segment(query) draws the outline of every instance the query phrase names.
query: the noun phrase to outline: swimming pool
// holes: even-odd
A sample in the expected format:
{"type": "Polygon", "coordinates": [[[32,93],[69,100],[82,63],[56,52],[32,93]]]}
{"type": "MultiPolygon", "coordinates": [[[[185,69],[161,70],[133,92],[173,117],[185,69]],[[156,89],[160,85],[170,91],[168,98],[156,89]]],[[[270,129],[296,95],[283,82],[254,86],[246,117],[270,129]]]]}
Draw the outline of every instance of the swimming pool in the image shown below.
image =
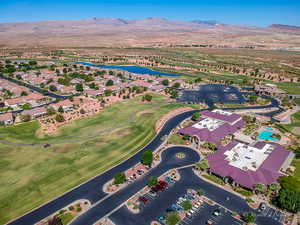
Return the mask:
{"type": "Polygon", "coordinates": [[[273,137],[273,135],[272,137],[273,133],[269,131],[262,131],[261,133],[260,131],[258,138],[264,140],[275,141],[279,141],[278,139],[273,137]]]}

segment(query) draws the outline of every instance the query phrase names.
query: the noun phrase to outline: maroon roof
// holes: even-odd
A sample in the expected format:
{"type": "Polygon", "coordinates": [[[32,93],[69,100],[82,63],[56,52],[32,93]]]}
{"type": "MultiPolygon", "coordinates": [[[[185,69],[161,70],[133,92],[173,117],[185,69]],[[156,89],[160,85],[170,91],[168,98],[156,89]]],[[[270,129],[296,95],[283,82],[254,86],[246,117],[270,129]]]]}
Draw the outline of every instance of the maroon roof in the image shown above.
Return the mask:
{"type": "Polygon", "coordinates": [[[233,113],[230,115],[226,115],[211,111],[207,110],[203,111],[202,110],[201,115],[202,115],[206,117],[214,118],[220,120],[227,122],[232,123],[238,119],[242,117],[241,116],[237,114],[233,113]]]}
{"type": "MultiPolygon", "coordinates": [[[[274,143],[268,143],[275,147],[268,157],[261,165],[256,171],[247,170],[247,171],[238,168],[233,166],[229,165],[229,163],[225,158],[224,152],[232,148],[239,143],[234,141],[225,146],[219,146],[218,151],[208,156],[207,159],[209,163],[211,172],[219,175],[223,177],[230,177],[236,182],[243,186],[248,188],[253,189],[255,184],[263,184],[268,185],[274,182],[276,182],[279,177],[284,175],[278,172],[285,161],[292,152],[285,150],[281,145],[274,143]]],[[[267,143],[262,142],[258,142],[254,147],[259,148],[263,148],[267,143]]]]}
{"type": "Polygon", "coordinates": [[[218,115],[224,116],[223,115],[216,113],[211,114],[208,112],[212,112],[207,110],[200,113],[203,115],[198,121],[200,121],[206,119],[203,117],[210,117],[225,121],[225,123],[214,130],[211,131],[207,128],[200,129],[193,127],[194,123],[193,125],[179,130],[179,133],[184,134],[186,134],[190,136],[196,136],[202,141],[207,141],[212,143],[219,144],[220,140],[230,134],[234,133],[238,130],[245,126],[245,122],[241,119],[235,123],[233,124],[229,124],[233,122],[228,122],[231,121],[235,121],[240,118],[240,116],[236,114],[232,114],[232,115],[236,115],[238,116],[233,116],[229,118],[228,117],[230,116],[225,116],[224,118],[220,119],[218,115]]]}

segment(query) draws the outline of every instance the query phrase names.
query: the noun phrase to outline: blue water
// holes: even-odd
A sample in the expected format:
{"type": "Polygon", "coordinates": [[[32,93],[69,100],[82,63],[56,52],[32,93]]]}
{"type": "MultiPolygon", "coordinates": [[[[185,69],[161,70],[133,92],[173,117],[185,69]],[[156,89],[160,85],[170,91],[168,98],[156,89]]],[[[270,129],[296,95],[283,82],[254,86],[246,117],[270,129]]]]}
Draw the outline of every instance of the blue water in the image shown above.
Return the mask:
{"type": "Polygon", "coordinates": [[[260,133],[258,137],[259,139],[266,140],[274,141],[278,141],[278,139],[273,137],[272,138],[273,133],[269,131],[264,131],[260,132],[260,133]]]}
{"type": "Polygon", "coordinates": [[[140,74],[146,74],[158,76],[166,76],[177,77],[181,75],[176,74],[166,73],[155,71],[145,67],[134,66],[118,65],[95,65],[91,63],[83,62],[77,62],[74,64],[80,64],[88,66],[94,66],[99,68],[108,69],[118,69],[126,71],[131,73],[140,74]]]}

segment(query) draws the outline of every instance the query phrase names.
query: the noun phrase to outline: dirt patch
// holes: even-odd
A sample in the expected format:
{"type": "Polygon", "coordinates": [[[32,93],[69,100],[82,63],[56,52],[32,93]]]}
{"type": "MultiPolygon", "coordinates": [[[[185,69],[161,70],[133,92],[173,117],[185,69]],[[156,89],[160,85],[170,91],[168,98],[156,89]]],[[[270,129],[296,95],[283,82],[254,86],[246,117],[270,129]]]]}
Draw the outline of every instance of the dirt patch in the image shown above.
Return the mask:
{"type": "Polygon", "coordinates": [[[123,129],[115,131],[114,134],[118,136],[122,136],[130,134],[132,131],[130,128],[125,128],[127,129],[123,129]]]}
{"type": "Polygon", "coordinates": [[[292,132],[298,135],[300,135],[300,127],[296,127],[292,129],[292,132]]]}
{"type": "Polygon", "coordinates": [[[55,152],[66,153],[70,151],[75,147],[71,144],[64,144],[60,146],[56,146],[53,148],[53,152],[55,152]]]}
{"type": "Polygon", "coordinates": [[[144,113],[139,116],[145,117],[149,117],[153,116],[154,113],[146,112],[148,113],[144,113]]]}

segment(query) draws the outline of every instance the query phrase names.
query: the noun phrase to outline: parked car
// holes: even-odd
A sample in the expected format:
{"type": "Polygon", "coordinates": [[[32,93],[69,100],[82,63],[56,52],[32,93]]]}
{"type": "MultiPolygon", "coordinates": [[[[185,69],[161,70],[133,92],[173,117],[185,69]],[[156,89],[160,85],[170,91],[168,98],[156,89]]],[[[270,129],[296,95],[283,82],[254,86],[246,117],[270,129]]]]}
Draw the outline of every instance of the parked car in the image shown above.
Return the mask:
{"type": "Polygon", "coordinates": [[[166,209],[166,212],[169,213],[170,212],[174,212],[175,210],[171,208],[166,209]]]}
{"type": "Polygon", "coordinates": [[[260,202],[259,209],[263,211],[267,208],[267,207],[266,203],[262,202],[261,204],[260,202]]]}
{"type": "Polygon", "coordinates": [[[216,216],[220,216],[221,214],[220,210],[219,209],[215,209],[217,210],[214,210],[213,215],[216,216]]]}
{"type": "Polygon", "coordinates": [[[139,199],[139,201],[145,204],[148,204],[146,203],[150,200],[144,196],[140,196],[139,199]]]}
{"type": "Polygon", "coordinates": [[[213,225],[213,221],[211,220],[207,220],[206,223],[208,225],[213,225]]]}
{"type": "Polygon", "coordinates": [[[156,197],[157,195],[157,193],[155,191],[151,190],[150,190],[148,194],[152,196],[152,197],[156,197]]]}

